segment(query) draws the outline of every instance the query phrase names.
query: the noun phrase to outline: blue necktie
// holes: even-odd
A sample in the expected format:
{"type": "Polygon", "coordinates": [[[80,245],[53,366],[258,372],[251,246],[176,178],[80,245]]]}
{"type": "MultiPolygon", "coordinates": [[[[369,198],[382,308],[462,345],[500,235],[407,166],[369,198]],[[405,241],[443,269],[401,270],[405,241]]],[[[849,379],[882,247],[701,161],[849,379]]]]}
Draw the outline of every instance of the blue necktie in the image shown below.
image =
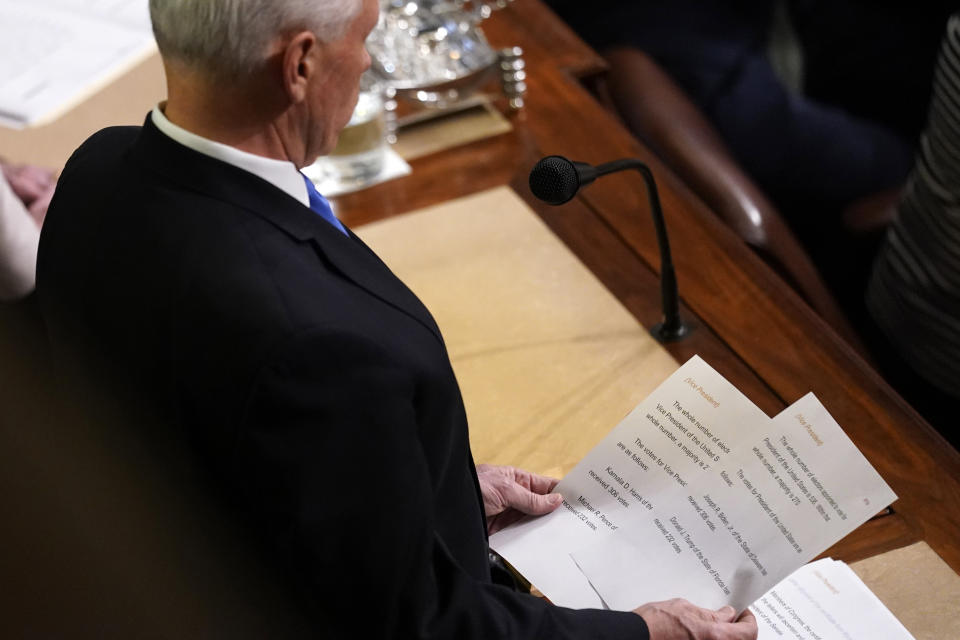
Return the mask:
{"type": "Polygon", "coordinates": [[[334,216],[330,203],[319,193],[310,179],[303,175],[306,184],[308,195],[310,208],[342,233],[349,237],[349,235],[342,223],[334,216]]]}

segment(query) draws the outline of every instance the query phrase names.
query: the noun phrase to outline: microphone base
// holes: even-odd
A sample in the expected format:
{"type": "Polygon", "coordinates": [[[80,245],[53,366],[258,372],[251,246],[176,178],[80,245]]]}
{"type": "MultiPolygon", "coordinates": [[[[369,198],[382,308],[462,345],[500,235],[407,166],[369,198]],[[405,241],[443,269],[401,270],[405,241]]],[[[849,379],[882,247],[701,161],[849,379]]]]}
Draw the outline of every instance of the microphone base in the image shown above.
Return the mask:
{"type": "Polygon", "coordinates": [[[689,326],[681,322],[672,323],[668,326],[665,322],[660,322],[652,327],[650,330],[651,335],[660,343],[676,342],[685,338],[690,332],[689,326]]]}

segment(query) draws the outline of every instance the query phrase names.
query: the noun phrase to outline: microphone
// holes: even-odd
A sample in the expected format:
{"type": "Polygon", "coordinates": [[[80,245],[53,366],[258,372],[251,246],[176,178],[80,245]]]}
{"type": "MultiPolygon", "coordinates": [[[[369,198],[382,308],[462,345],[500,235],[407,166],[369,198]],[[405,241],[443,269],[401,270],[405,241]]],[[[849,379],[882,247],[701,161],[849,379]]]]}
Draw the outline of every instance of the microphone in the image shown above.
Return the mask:
{"type": "Polygon", "coordinates": [[[586,163],[571,161],[561,156],[553,155],[541,159],[531,171],[529,178],[530,189],[537,198],[551,205],[564,204],[573,198],[580,188],[589,184],[601,176],[629,169],[638,170],[646,182],[648,197],[655,227],[661,261],[661,294],[663,310],[663,321],[652,328],[651,332],[661,343],[681,340],[690,331],[680,318],[677,283],[671,256],[668,238],[655,181],[649,168],[639,160],[630,158],[617,160],[594,167],[586,163]]]}

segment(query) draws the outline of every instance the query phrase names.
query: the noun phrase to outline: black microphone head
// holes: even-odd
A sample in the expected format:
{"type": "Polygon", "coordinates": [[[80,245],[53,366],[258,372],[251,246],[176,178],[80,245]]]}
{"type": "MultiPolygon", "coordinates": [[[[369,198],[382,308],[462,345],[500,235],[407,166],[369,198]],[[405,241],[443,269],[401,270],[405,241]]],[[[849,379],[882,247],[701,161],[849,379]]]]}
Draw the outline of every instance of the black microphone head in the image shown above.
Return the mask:
{"type": "Polygon", "coordinates": [[[537,198],[552,205],[560,205],[572,199],[582,185],[575,163],[561,156],[553,155],[545,157],[538,162],[531,171],[529,177],[529,185],[532,192],[537,198]]]}

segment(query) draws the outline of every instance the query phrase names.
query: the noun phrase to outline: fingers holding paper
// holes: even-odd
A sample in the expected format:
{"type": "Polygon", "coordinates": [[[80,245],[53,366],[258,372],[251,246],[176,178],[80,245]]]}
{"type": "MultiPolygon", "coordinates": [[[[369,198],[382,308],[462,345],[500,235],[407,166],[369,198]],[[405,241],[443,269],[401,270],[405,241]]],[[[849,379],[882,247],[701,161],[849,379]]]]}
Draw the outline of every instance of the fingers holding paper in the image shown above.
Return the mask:
{"type": "Polygon", "coordinates": [[[746,609],[737,619],[736,612],[732,607],[726,606],[717,610],[701,608],[683,599],[673,599],[668,601],[649,603],[638,608],[634,612],[643,617],[648,627],[651,640],[756,640],[758,633],[757,623],[752,613],[746,609]]]}
{"type": "Polygon", "coordinates": [[[486,516],[488,533],[492,534],[517,521],[525,515],[543,515],[551,512],[562,503],[562,497],[556,493],[551,493],[559,480],[512,467],[483,464],[476,466],[486,516]]]}

